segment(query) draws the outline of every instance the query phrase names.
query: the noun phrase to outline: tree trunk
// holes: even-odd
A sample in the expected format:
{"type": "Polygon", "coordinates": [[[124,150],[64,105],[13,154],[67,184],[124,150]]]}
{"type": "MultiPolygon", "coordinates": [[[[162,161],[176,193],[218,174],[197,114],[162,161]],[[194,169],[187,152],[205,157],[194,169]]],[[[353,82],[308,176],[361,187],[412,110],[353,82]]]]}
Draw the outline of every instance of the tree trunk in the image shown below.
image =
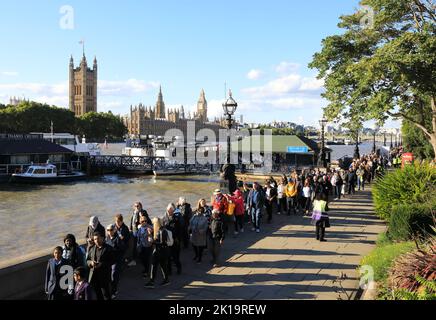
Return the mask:
{"type": "Polygon", "coordinates": [[[430,143],[431,143],[434,150],[435,157],[434,158],[435,163],[436,161],[436,103],[435,99],[436,100],[435,96],[432,96],[431,101],[432,119],[432,133],[430,137],[430,143]]]}

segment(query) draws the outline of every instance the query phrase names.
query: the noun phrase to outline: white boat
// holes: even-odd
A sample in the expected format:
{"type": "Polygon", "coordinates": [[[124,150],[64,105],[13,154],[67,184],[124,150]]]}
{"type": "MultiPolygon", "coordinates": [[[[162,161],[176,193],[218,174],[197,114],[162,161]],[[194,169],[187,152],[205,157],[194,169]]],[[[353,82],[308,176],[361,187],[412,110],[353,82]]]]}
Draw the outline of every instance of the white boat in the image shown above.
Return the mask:
{"type": "Polygon", "coordinates": [[[86,174],[82,172],[75,171],[71,172],[59,172],[56,166],[52,164],[39,164],[37,165],[30,165],[24,173],[20,173],[12,174],[10,182],[38,183],[48,183],[65,182],[74,181],[86,178],[86,174]]]}
{"type": "Polygon", "coordinates": [[[80,142],[78,135],[73,135],[69,133],[38,133],[43,134],[43,138],[48,141],[55,143],[64,147],[76,153],[74,154],[88,156],[86,155],[96,156],[101,155],[101,149],[99,143],[87,143],[84,136],[80,142]]]}

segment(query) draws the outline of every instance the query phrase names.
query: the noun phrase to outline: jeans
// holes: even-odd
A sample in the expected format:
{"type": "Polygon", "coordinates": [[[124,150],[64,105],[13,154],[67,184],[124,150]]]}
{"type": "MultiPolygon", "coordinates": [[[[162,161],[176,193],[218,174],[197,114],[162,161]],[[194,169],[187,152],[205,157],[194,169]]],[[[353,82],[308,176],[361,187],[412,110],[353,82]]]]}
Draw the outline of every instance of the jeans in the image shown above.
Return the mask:
{"type": "Polygon", "coordinates": [[[360,192],[361,186],[363,191],[364,189],[364,180],[359,177],[357,180],[358,191],[359,190],[360,192]]]}
{"type": "Polygon", "coordinates": [[[316,222],[316,239],[319,240],[324,239],[325,233],[325,228],[323,222],[320,220],[316,222]]]}
{"type": "Polygon", "coordinates": [[[111,280],[112,293],[114,293],[116,292],[118,288],[118,284],[120,279],[121,269],[122,271],[123,262],[122,258],[117,260],[117,262],[111,266],[112,270],[111,275],[111,280]]]}
{"type": "Polygon", "coordinates": [[[252,208],[251,211],[251,217],[254,229],[260,229],[261,211],[261,209],[259,208],[252,208]]]}
{"type": "Polygon", "coordinates": [[[194,250],[195,254],[195,258],[199,260],[196,261],[200,262],[202,258],[203,251],[205,247],[203,246],[195,246],[193,245],[194,250]]]}
{"type": "Polygon", "coordinates": [[[168,260],[168,264],[167,271],[168,269],[168,274],[172,275],[172,263],[174,263],[175,264],[177,269],[177,273],[180,274],[182,269],[180,259],[180,243],[176,240],[175,239],[173,246],[169,247],[170,255],[169,259],[166,260],[168,260]]]}
{"type": "Polygon", "coordinates": [[[311,197],[304,197],[305,201],[304,209],[306,213],[307,212],[310,211],[311,203],[311,197]]]}
{"type": "Polygon", "coordinates": [[[287,200],[287,214],[290,215],[291,215],[291,210],[293,210],[294,214],[297,214],[297,209],[296,211],[297,203],[297,197],[295,196],[293,197],[288,197],[287,200]]]}
{"type": "Polygon", "coordinates": [[[285,197],[278,199],[278,212],[283,213],[283,214],[287,213],[287,204],[286,197],[285,197]]]}
{"type": "Polygon", "coordinates": [[[336,185],[335,188],[335,196],[336,198],[341,199],[342,185],[341,183],[340,185],[336,185]]]}
{"type": "Polygon", "coordinates": [[[153,281],[155,280],[157,273],[157,269],[159,265],[164,279],[165,281],[168,280],[168,274],[169,276],[168,268],[169,262],[168,254],[169,256],[168,250],[170,249],[166,248],[162,248],[158,250],[155,249],[153,252],[152,257],[151,275],[150,280],[153,281]]]}
{"type": "Polygon", "coordinates": [[[150,265],[153,248],[151,246],[149,247],[141,247],[140,254],[139,252],[139,257],[144,268],[144,272],[148,274],[150,273],[150,265]]]}

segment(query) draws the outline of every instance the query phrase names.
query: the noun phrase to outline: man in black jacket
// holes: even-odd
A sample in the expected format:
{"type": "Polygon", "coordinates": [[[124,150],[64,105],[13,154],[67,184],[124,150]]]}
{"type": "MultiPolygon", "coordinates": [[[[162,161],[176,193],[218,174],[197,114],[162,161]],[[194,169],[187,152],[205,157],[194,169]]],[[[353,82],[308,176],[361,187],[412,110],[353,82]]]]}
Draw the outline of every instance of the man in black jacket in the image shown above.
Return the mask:
{"type": "Polygon", "coordinates": [[[348,188],[348,193],[350,196],[351,192],[353,194],[355,194],[355,186],[357,177],[353,169],[350,169],[350,170],[347,176],[348,188]]]}
{"type": "Polygon", "coordinates": [[[188,248],[190,240],[189,232],[188,231],[189,227],[189,223],[192,217],[192,209],[190,204],[186,202],[186,198],[180,197],[178,201],[177,210],[178,208],[183,219],[182,234],[182,239],[184,247],[184,248],[188,248]]]}
{"type": "Polygon", "coordinates": [[[215,209],[212,213],[211,220],[209,228],[210,230],[209,234],[210,240],[210,248],[212,255],[212,261],[213,267],[218,267],[218,261],[220,252],[224,239],[225,235],[223,222],[220,216],[220,212],[215,209]]]}
{"type": "Polygon", "coordinates": [[[112,247],[111,247],[104,242],[104,237],[100,233],[96,232],[93,236],[93,238],[95,245],[90,250],[87,260],[87,264],[90,269],[89,276],[89,282],[95,290],[98,300],[111,300],[111,267],[114,262],[113,251],[112,247]]]}
{"type": "Polygon", "coordinates": [[[113,248],[113,255],[114,263],[111,267],[111,281],[112,299],[115,299],[118,290],[117,290],[123,263],[124,252],[126,251],[126,244],[123,242],[115,231],[115,225],[112,224],[107,226],[107,231],[106,244],[113,248]]]}
{"type": "Polygon", "coordinates": [[[167,207],[166,213],[162,218],[162,226],[168,230],[172,232],[174,243],[170,248],[170,259],[168,259],[168,274],[171,275],[172,273],[172,263],[176,264],[177,270],[177,274],[181,274],[182,268],[180,261],[180,247],[183,240],[182,229],[182,225],[183,223],[180,211],[176,210],[174,203],[170,203],[167,207]]]}
{"type": "MultiPolygon", "coordinates": [[[[127,250],[133,246],[133,244],[130,240],[131,236],[129,229],[123,221],[123,215],[118,213],[115,217],[115,231],[118,235],[119,239],[124,243],[123,250],[122,254],[124,260],[125,258],[127,263],[129,261],[128,260],[126,256],[127,250]]],[[[131,265],[137,265],[135,264],[137,263],[133,264],[131,265]]],[[[129,266],[131,266],[130,263],[129,266]]]]}

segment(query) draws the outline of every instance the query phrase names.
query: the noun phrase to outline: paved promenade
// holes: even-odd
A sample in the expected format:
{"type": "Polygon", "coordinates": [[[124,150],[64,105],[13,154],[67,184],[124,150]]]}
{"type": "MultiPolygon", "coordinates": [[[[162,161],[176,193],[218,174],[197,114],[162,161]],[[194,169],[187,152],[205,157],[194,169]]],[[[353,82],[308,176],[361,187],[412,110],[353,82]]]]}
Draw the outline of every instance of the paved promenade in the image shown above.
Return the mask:
{"type": "Polygon", "coordinates": [[[315,240],[314,226],[310,225],[310,218],[299,216],[286,216],[274,214],[272,224],[263,223],[259,234],[253,233],[247,224],[245,232],[235,237],[231,233],[225,240],[221,258],[222,262],[220,267],[212,268],[209,262],[211,256],[208,252],[200,265],[192,262],[193,254],[192,248],[182,249],[181,256],[183,271],[181,275],[174,274],[170,277],[171,285],[164,287],[158,287],[161,279],[157,279],[155,289],[148,289],[144,287],[145,282],[140,275],[141,265],[125,270],[121,277],[118,299],[274,299],[326,299],[330,300],[345,299],[356,294],[359,282],[357,268],[362,257],[372,250],[378,235],[386,229],[384,223],[374,216],[370,192],[368,189],[353,196],[330,203],[329,213],[332,227],[326,230],[327,243],[315,240]],[[345,292],[338,289],[340,284],[334,282],[343,272],[348,278],[341,282],[345,292]]]}

